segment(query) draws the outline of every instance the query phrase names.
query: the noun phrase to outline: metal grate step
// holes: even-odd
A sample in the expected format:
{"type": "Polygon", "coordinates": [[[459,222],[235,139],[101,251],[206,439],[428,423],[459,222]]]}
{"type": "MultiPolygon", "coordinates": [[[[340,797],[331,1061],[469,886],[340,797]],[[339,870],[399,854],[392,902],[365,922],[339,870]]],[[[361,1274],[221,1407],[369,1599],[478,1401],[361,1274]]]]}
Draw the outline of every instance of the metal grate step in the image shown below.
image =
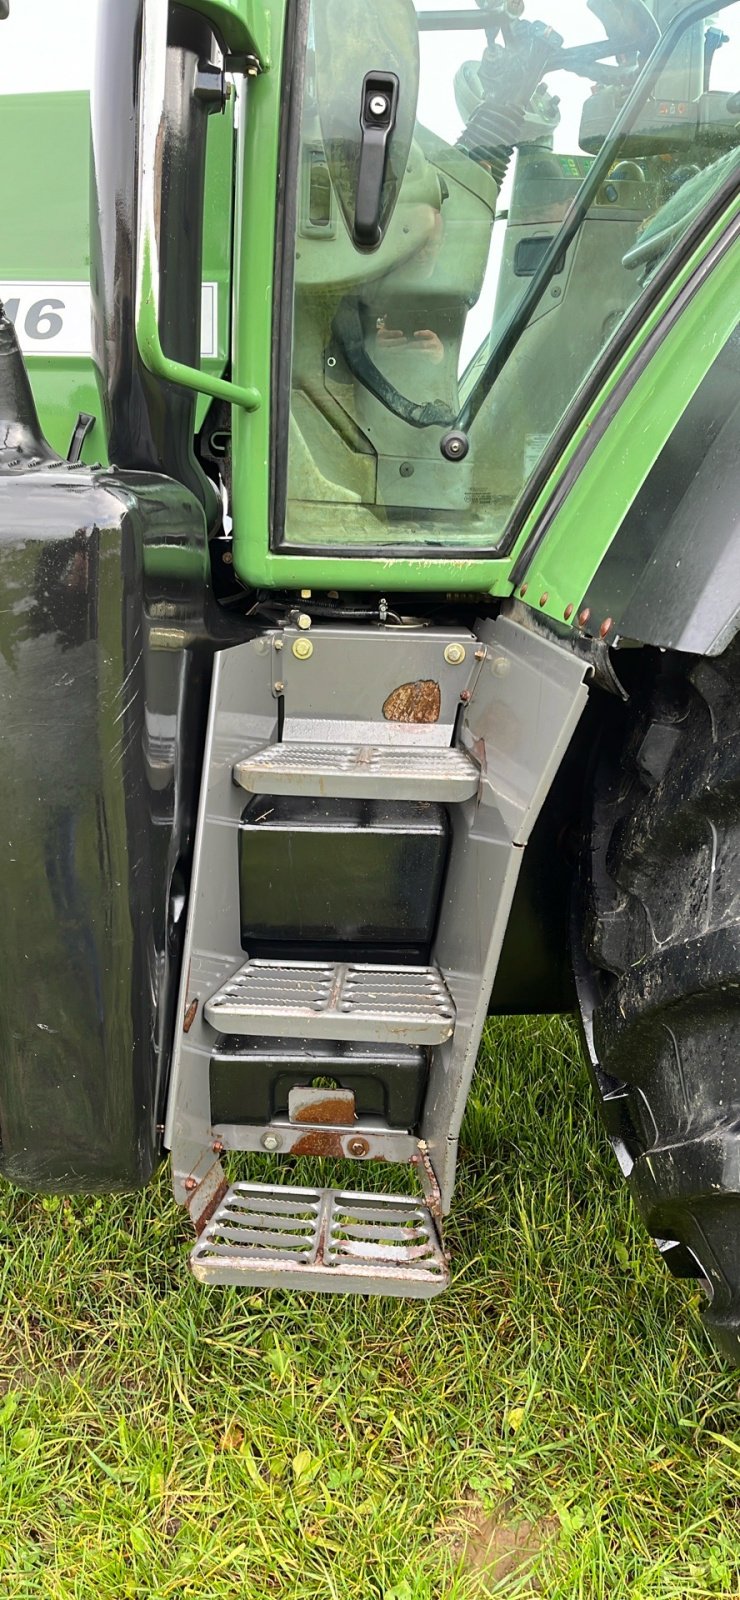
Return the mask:
{"type": "Polygon", "coordinates": [[[316,962],[286,962],[256,959],[246,962],[205,1005],[206,1020],[222,1034],[255,1034],[396,1043],[437,1044],[451,1037],[454,1030],[455,1008],[440,972],[435,968],[381,966],[316,962]]]}
{"type": "Polygon", "coordinates": [[[480,774],[477,766],[463,750],[450,748],[400,748],[377,746],[287,742],[263,747],[234,767],[235,781],[247,791],[258,794],[411,800],[421,799],[448,803],[468,799],[477,792],[480,774]]]}
{"type": "Polygon", "coordinates": [[[225,1196],[191,1253],[191,1267],[198,1280],[207,1283],[289,1288],[427,1298],[443,1291],[449,1283],[449,1268],[434,1221],[422,1200],[404,1197],[244,1183],[236,1183],[225,1196]]]}

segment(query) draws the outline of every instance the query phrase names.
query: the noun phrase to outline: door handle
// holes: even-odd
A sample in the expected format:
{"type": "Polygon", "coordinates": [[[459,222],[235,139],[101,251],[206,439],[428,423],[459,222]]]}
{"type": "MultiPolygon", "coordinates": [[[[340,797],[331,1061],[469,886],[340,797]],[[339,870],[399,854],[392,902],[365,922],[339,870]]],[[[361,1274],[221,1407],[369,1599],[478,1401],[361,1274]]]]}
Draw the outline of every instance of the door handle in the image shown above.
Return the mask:
{"type": "Polygon", "coordinates": [[[374,249],[382,240],[381,222],[383,191],[388,159],[389,141],[396,124],[399,93],[399,78],[392,72],[370,71],[363,81],[360,116],[361,140],[353,235],[357,246],[366,249],[374,249]]]}

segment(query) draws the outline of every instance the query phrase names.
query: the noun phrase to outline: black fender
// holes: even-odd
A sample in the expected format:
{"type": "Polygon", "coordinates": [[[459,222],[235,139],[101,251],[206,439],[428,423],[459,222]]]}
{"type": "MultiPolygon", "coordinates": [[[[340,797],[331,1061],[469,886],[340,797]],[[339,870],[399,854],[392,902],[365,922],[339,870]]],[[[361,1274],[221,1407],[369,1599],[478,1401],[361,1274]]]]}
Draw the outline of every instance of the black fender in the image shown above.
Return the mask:
{"type": "Polygon", "coordinates": [[[704,656],[720,655],[740,628],[740,335],[735,333],[718,356],[659,457],[582,600],[580,609],[588,607],[596,632],[603,618],[613,620],[609,639],[623,644],[635,643],[704,656]]]}

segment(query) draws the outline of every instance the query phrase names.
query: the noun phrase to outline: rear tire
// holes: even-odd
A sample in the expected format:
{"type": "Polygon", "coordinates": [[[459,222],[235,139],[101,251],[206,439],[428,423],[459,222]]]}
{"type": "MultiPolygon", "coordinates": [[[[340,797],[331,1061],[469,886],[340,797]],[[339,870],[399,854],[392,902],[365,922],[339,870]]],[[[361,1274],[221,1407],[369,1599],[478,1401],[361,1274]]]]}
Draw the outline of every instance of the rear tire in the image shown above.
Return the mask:
{"type": "Polygon", "coordinates": [[[590,848],[586,851],[579,922],[578,986],[585,1034],[603,1117],[640,1215],[674,1273],[702,1278],[710,1298],[705,1320],[714,1344],[736,1365],[740,1364],[740,643],[737,639],[721,658],[700,660],[664,656],[629,709],[627,731],[615,739],[606,734],[595,774],[590,848]]]}

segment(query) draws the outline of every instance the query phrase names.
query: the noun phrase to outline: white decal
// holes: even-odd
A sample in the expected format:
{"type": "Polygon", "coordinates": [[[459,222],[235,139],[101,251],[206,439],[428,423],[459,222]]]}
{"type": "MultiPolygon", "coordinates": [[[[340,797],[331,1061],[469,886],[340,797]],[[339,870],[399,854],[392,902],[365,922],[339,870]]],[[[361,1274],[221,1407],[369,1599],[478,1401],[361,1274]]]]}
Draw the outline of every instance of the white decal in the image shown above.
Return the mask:
{"type": "MultiPolygon", "coordinates": [[[[92,353],[91,326],[91,301],[89,284],[82,282],[1,281],[0,286],[0,300],[4,303],[6,314],[15,325],[23,355],[60,356],[90,358],[92,353]]],[[[201,333],[201,357],[214,358],[218,353],[218,284],[208,283],[202,286],[201,333]]]]}

